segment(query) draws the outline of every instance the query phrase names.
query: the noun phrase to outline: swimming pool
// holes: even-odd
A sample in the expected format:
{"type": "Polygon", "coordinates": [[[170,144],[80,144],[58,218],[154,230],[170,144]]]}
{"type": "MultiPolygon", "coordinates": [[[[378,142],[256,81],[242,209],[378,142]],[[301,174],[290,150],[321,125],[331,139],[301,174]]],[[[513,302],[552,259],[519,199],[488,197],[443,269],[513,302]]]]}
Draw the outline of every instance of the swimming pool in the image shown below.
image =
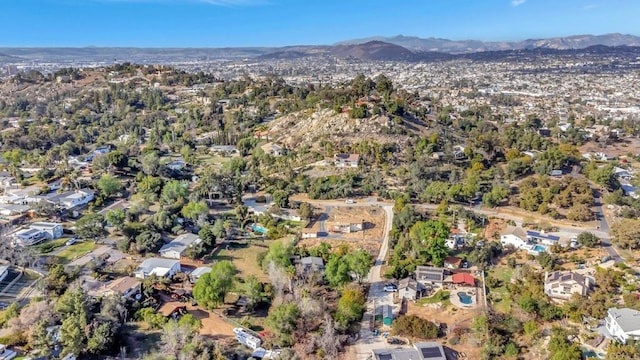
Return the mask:
{"type": "Polygon", "coordinates": [[[461,303],[464,304],[468,305],[472,304],[472,297],[465,292],[458,292],[457,294],[461,303]]]}
{"type": "Polygon", "coordinates": [[[548,249],[544,246],[540,245],[535,245],[532,250],[539,253],[542,252],[546,251],[548,249]]]}
{"type": "Polygon", "coordinates": [[[262,234],[263,234],[267,233],[267,229],[261,226],[256,224],[252,224],[251,227],[251,229],[255,232],[262,234]]]}

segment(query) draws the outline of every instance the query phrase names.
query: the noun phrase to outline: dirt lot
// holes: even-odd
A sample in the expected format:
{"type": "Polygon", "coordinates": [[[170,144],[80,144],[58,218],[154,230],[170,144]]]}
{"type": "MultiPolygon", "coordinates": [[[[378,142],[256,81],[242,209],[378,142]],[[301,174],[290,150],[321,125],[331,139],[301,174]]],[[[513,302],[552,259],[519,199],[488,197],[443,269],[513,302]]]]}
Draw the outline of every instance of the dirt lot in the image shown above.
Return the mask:
{"type": "MultiPolygon", "coordinates": [[[[329,209],[328,215],[325,226],[330,236],[308,239],[304,239],[299,242],[297,246],[303,246],[312,247],[324,242],[330,244],[333,248],[345,244],[355,248],[362,248],[370,252],[373,256],[377,256],[381,245],[384,233],[385,215],[384,211],[380,207],[371,206],[369,207],[334,207],[329,209]],[[360,223],[364,222],[364,231],[357,231],[350,233],[339,233],[330,231],[336,226],[353,223],[360,223]]],[[[317,220],[312,226],[316,229],[320,226],[317,220]]]]}
{"type": "Polygon", "coordinates": [[[257,261],[257,255],[262,252],[267,252],[269,245],[274,241],[265,241],[258,240],[245,243],[243,242],[229,242],[229,249],[223,248],[215,255],[214,260],[229,260],[235,265],[238,271],[238,276],[245,278],[250,275],[256,276],[259,280],[264,282],[268,281],[268,277],[263,271],[257,261]]]}
{"type": "Polygon", "coordinates": [[[423,306],[417,305],[412,302],[408,302],[407,315],[416,315],[439,324],[446,324],[449,331],[448,335],[438,341],[453,349],[458,352],[462,352],[466,354],[468,359],[480,359],[480,346],[472,341],[470,333],[462,337],[460,343],[456,345],[452,345],[447,342],[454,336],[453,332],[455,328],[463,328],[470,329],[472,323],[474,318],[479,315],[479,310],[475,310],[459,309],[452,306],[444,307],[438,306],[441,304],[426,304],[423,306]]]}
{"type": "Polygon", "coordinates": [[[200,335],[210,337],[217,340],[219,339],[234,338],[233,330],[234,326],[224,320],[219,316],[204,309],[198,306],[194,306],[190,304],[177,302],[169,303],[183,306],[186,305],[188,313],[201,320],[202,324],[202,328],[200,330],[200,335]]]}

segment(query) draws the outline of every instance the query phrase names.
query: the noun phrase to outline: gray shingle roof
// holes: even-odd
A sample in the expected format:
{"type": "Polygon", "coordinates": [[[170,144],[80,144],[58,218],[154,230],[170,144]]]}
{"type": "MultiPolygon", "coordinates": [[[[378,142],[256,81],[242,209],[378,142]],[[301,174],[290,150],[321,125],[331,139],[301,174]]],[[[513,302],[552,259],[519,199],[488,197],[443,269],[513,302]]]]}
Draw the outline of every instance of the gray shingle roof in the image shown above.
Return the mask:
{"type": "Polygon", "coordinates": [[[631,332],[640,330],[640,311],[635,310],[627,308],[610,308],[608,311],[609,316],[617,322],[624,332],[631,332]]]}
{"type": "Polygon", "coordinates": [[[200,239],[196,234],[186,233],[188,234],[183,234],[179,236],[175,239],[170,242],[171,243],[166,244],[160,249],[160,253],[171,251],[175,251],[181,254],[190,246],[200,241],[200,239]]]}

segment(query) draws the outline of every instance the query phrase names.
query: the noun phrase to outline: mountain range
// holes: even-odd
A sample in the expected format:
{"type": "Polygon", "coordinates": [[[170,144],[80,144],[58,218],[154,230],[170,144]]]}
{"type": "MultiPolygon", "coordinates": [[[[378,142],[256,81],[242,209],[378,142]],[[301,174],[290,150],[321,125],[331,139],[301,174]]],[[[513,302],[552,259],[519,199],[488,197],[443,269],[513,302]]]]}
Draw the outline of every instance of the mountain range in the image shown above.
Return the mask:
{"type": "Polygon", "coordinates": [[[640,55],[640,37],[621,34],[606,34],[604,35],[581,35],[543,39],[532,39],[513,42],[486,42],[474,40],[462,40],[458,41],[434,38],[422,38],[399,35],[391,37],[379,37],[351,40],[331,45],[305,45],[278,47],[197,48],[144,48],[90,47],[68,48],[57,47],[45,48],[0,48],[0,63],[41,62],[51,62],[77,64],[81,62],[98,62],[109,63],[118,62],[151,63],[168,63],[188,61],[202,61],[224,59],[245,59],[270,60],[328,56],[342,58],[377,61],[438,61],[456,58],[485,59],[500,57],[521,56],[523,51],[532,54],[551,54],[559,52],[568,52],[607,53],[612,51],[636,54],[640,55]]]}
{"type": "Polygon", "coordinates": [[[452,40],[436,38],[424,38],[399,35],[391,37],[374,37],[344,41],[336,44],[337,46],[362,44],[374,41],[379,41],[400,46],[412,51],[425,52],[437,52],[453,54],[471,53],[487,51],[517,50],[541,48],[561,50],[580,49],[598,45],[611,46],[640,46],[640,37],[616,33],[600,35],[579,35],[564,37],[558,37],[542,39],[530,39],[512,42],[486,42],[475,40],[452,40]]]}

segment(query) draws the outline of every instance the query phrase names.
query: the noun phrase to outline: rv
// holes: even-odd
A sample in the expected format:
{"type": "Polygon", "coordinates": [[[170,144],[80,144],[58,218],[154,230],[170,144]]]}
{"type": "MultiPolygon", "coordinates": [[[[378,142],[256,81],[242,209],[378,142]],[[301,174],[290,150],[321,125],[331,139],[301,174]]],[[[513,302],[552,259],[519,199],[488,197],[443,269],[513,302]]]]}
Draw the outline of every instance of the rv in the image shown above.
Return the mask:
{"type": "Polygon", "coordinates": [[[234,328],[233,330],[236,338],[240,343],[254,350],[260,347],[261,343],[261,339],[255,335],[246,330],[242,328],[234,328]]]}

